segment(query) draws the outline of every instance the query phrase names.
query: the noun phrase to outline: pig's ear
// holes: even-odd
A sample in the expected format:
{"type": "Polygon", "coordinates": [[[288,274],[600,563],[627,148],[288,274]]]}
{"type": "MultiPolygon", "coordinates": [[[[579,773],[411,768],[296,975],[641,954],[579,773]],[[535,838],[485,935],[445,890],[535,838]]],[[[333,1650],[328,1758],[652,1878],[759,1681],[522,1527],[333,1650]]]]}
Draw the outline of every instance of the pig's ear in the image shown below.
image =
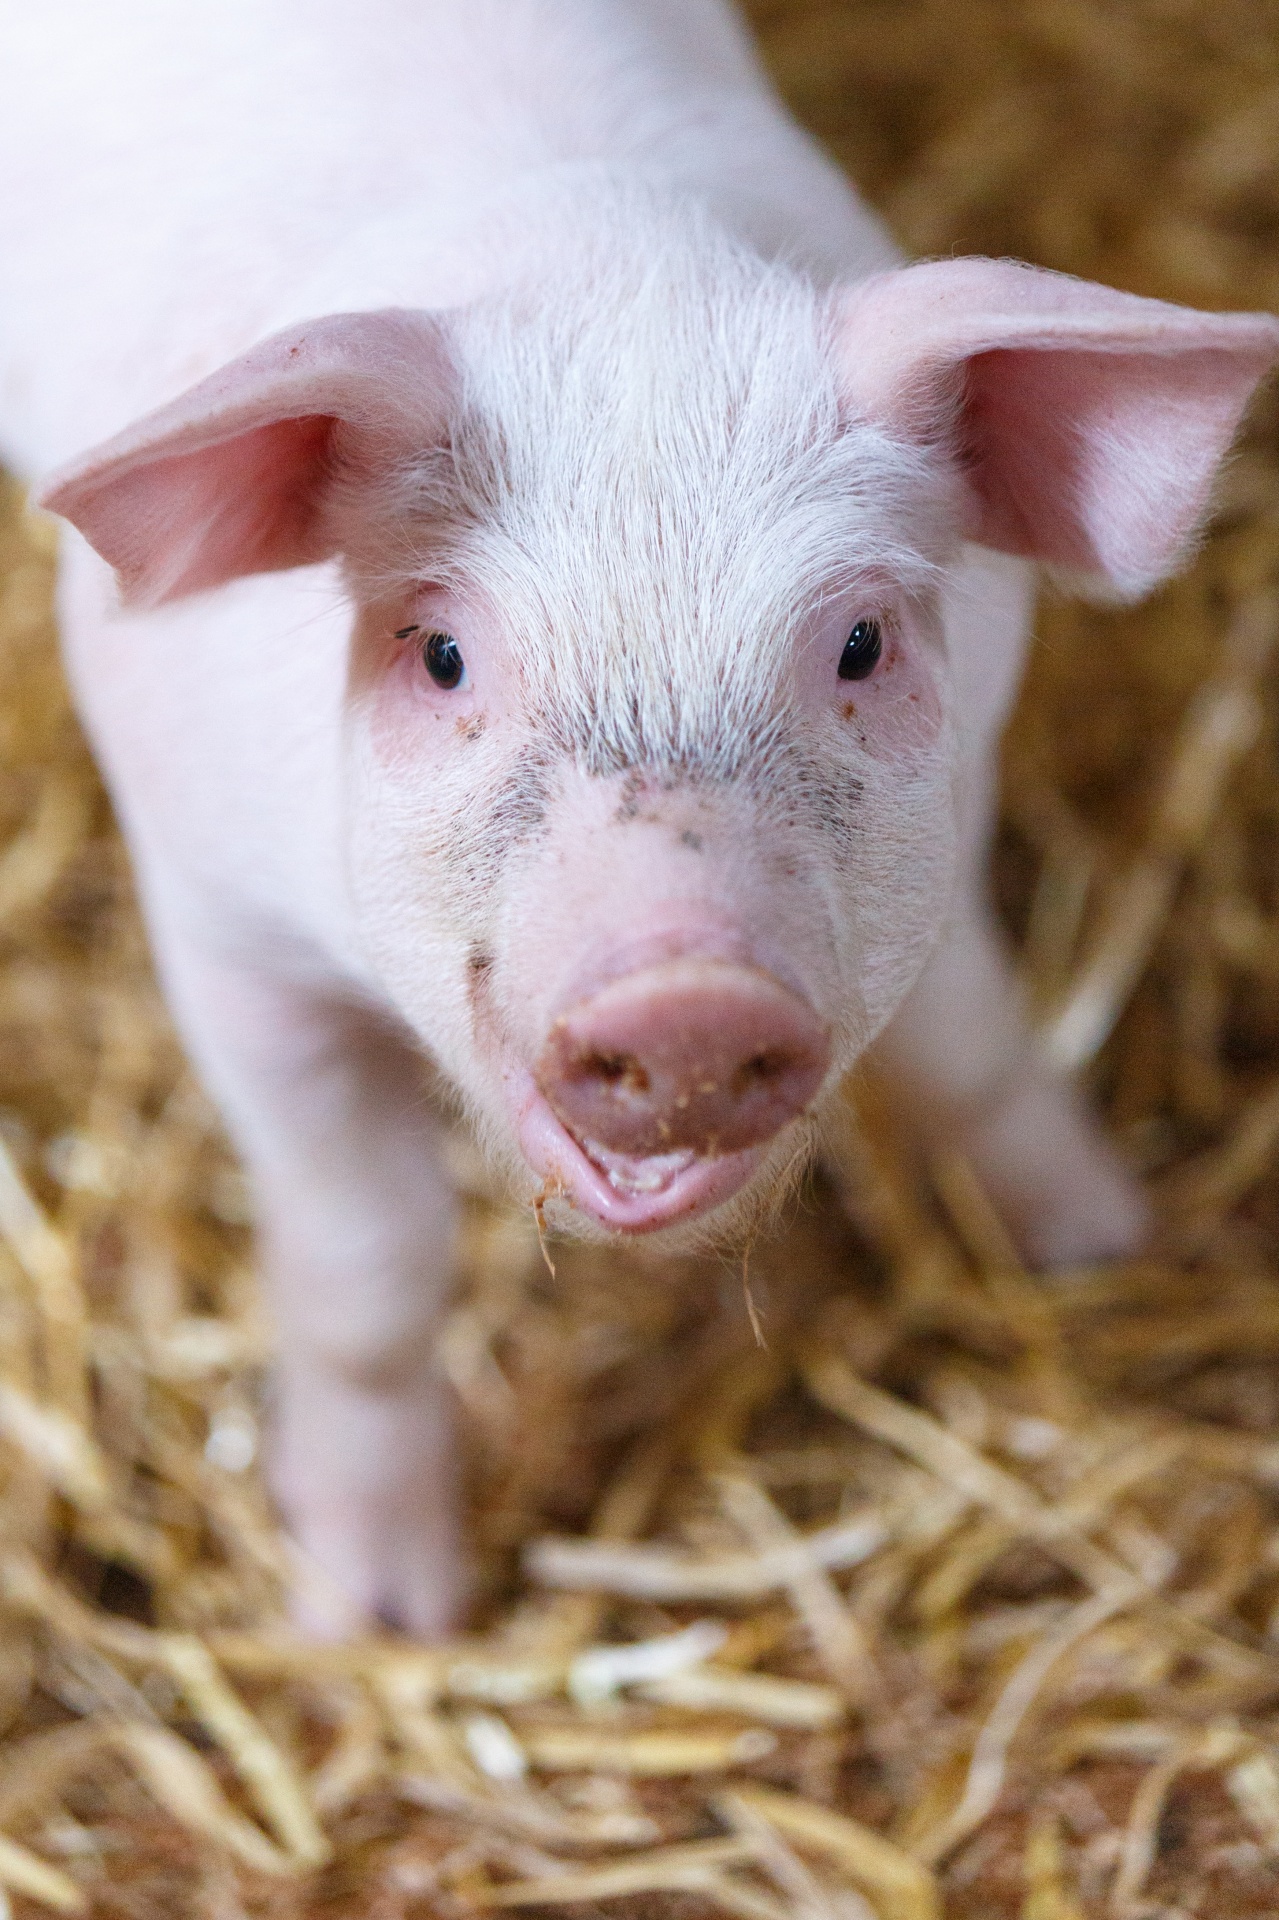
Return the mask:
{"type": "Polygon", "coordinates": [[[453,382],[440,330],[427,314],[391,311],[326,317],[274,336],[52,477],[41,494],[41,504],[71,521],[116,571],[125,603],[149,606],[220,585],[237,576],[315,563],[331,556],[338,546],[325,505],[336,474],[384,463],[438,441],[446,416],[453,382]]]}
{"type": "Polygon", "coordinates": [[[1201,313],[1010,262],[960,259],[913,266],[869,280],[839,297],[839,354],[848,401],[856,413],[925,444],[950,438],[964,465],[975,506],[970,535],[983,544],[1062,568],[1128,598],[1146,590],[1175,567],[1209,501],[1213,478],[1256,384],[1279,357],[1279,321],[1266,315],[1201,313]]]}

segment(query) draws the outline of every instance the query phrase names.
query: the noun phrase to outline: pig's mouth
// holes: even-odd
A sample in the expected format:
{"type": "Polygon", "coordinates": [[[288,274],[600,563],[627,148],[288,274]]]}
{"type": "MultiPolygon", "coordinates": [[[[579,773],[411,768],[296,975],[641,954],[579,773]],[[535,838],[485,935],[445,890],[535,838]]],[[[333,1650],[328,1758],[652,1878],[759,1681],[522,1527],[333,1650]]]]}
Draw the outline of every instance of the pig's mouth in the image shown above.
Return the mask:
{"type": "Polygon", "coordinates": [[[696,954],[670,957],[617,976],[567,1006],[553,1021],[529,1070],[517,1073],[513,1104],[522,1152],[547,1189],[605,1228],[628,1235],[649,1232],[703,1215],[732,1197],[754,1175],[778,1139],[813,1103],[830,1064],[830,1032],[805,998],[773,975],[738,959],[696,954]]]}
{"type": "Polygon", "coordinates": [[[527,1163],[543,1182],[547,1197],[558,1197],[605,1229],[627,1235],[645,1234],[697,1218],[730,1198],[751,1178],[766,1151],[762,1145],[714,1156],[699,1155],[690,1148],[659,1154],[625,1154],[574,1134],[562,1123],[530,1078],[519,1103],[518,1136],[527,1163]]]}

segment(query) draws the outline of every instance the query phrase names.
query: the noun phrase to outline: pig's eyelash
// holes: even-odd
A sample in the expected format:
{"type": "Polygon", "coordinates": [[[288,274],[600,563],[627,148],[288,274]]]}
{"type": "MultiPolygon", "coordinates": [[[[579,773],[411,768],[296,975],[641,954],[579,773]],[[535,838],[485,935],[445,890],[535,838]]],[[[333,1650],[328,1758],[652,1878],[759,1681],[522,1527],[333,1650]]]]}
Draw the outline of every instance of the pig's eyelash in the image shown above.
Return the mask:
{"type": "Polygon", "coordinates": [[[395,631],[394,636],[397,640],[403,640],[408,638],[419,631],[420,627],[417,624],[404,627],[395,631]]]}

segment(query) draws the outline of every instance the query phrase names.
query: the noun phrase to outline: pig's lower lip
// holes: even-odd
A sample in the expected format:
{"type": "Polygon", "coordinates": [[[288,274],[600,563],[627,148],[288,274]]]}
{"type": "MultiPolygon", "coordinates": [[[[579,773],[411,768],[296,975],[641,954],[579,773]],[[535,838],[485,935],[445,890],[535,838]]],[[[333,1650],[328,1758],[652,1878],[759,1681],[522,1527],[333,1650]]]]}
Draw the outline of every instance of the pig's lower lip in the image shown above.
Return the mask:
{"type": "Polygon", "coordinates": [[[732,1196],[750,1177],[762,1158],[762,1147],[713,1158],[698,1158],[689,1151],[649,1157],[621,1155],[592,1142],[580,1141],[565,1128],[530,1081],[519,1106],[518,1133],[527,1163],[544,1179],[548,1194],[556,1194],[609,1230],[626,1234],[653,1232],[703,1214],[732,1196]]]}

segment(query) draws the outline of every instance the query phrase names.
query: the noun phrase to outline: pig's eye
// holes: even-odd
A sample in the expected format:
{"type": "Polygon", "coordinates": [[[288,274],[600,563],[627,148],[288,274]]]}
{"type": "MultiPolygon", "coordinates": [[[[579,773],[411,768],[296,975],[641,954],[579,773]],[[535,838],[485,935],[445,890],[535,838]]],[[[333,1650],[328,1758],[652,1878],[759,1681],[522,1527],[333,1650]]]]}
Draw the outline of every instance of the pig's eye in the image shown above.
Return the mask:
{"type": "Polygon", "coordinates": [[[883,645],[881,628],[878,621],[871,619],[860,619],[854,626],[843,650],[838,667],[838,677],[843,680],[861,680],[869,677],[880,660],[883,645]]]}
{"type": "Polygon", "coordinates": [[[466,671],[457,641],[446,632],[431,632],[422,644],[422,659],[428,673],[437,686],[445,690],[452,690],[460,684],[466,671]]]}

